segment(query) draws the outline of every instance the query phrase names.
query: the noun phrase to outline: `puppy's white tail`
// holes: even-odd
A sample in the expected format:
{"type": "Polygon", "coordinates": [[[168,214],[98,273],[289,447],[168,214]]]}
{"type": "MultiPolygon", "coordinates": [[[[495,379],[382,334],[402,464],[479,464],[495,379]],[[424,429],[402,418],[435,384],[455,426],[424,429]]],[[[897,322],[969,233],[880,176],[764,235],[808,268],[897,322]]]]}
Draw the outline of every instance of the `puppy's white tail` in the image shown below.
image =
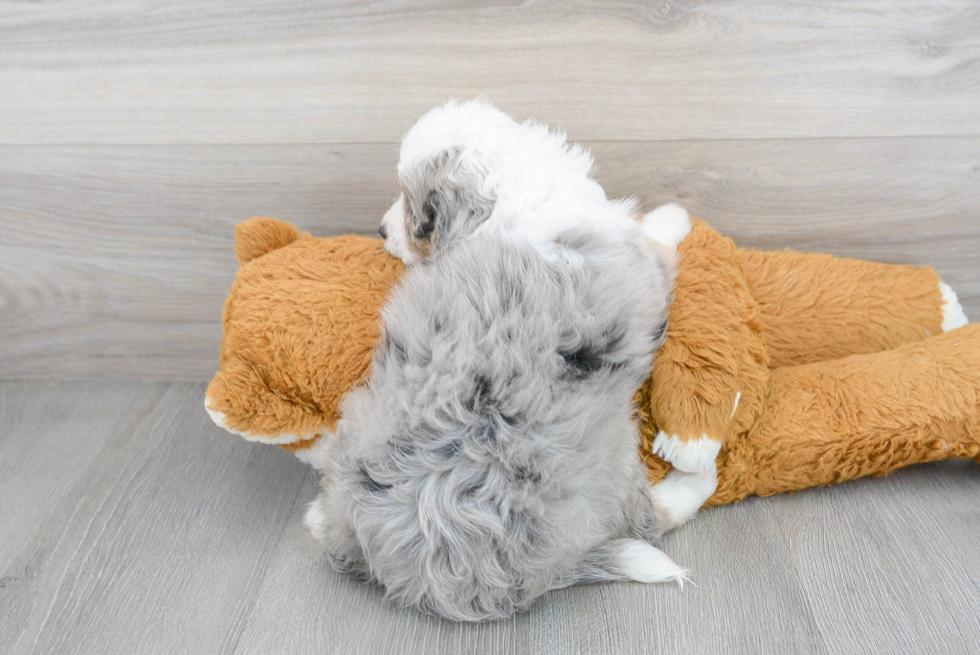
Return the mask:
{"type": "Polygon", "coordinates": [[[675,248],[687,237],[691,230],[691,224],[688,212],[677,204],[666,204],[644,215],[641,222],[642,230],[647,237],[668,248],[675,248]]]}
{"type": "Polygon", "coordinates": [[[689,572],[676,564],[662,551],[643,541],[627,539],[619,539],[611,543],[613,557],[610,563],[610,567],[628,580],[644,583],[675,582],[682,588],[689,572]]]}
{"type": "Polygon", "coordinates": [[[682,588],[685,581],[689,580],[687,576],[688,572],[672,561],[666,554],[644,541],[633,539],[621,538],[609,541],[590,553],[575,572],[556,583],[556,588],[572,585],[614,581],[634,581],[644,583],[675,582],[682,588]]]}

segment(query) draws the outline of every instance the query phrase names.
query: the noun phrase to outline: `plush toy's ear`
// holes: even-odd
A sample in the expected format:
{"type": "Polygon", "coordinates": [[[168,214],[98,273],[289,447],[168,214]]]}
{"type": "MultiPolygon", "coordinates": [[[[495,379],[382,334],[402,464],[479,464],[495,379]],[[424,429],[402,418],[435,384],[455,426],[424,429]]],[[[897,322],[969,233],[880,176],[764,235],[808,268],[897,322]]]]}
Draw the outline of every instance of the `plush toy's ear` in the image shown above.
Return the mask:
{"type": "Polygon", "coordinates": [[[235,229],[235,249],[240,266],[262,255],[290,244],[302,237],[310,236],[289,223],[271,218],[255,217],[238,224],[235,229]]]}

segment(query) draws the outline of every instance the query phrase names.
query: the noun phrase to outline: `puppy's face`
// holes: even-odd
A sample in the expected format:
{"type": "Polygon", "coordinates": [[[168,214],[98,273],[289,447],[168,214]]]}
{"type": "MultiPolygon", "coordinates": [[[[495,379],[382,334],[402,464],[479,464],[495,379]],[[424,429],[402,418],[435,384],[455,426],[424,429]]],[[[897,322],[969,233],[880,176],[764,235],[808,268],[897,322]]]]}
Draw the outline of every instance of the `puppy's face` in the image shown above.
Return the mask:
{"type": "Polygon", "coordinates": [[[493,213],[496,192],[490,189],[487,180],[499,160],[499,143],[512,139],[516,124],[512,119],[482,100],[465,103],[452,102],[431,111],[420,119],[403,139],[398,170],[398,186],[401,193],[382,220],[380,230],[388,251],[410,265],[434,255],[454,241],[471,233],[493,213]]]}
{"type": "Polygon", "coordinates": [[[494,203],[483,191],[485,174],[477,156],[466,157],[461,148],[451,148],[427,157],[413,165],[401,167],[398,183],[401,193],[383,218],[379,232],[385,239],[385,249],[408,264],[413,264],[431,257],[453,242],[471,233],[491,215],[494,203]]]}

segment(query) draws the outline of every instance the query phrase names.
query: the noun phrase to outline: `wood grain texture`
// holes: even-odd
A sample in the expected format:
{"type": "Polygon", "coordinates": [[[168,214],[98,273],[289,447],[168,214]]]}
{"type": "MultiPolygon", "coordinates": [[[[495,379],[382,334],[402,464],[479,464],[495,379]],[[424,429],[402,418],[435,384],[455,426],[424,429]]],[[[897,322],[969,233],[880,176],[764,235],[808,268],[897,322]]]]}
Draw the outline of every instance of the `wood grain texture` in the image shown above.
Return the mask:
{"type": "Polygon", "coordinates": [[[961,653],[980,649],[980,575],[973,564],[980,556],[980,468],[974,463],[950,462],[909,468],[884,479],[871,479],[709,510],[662,541],[661,548],[692,571],[697,586],[614,584],[575,587],[546,595],[525,615],[485,624],[455,624],[389,605],[380,590],[333,572],[300,523],[303,507],[316,493],[316,475],[281,449],[244,442],[211,426],[201,406],[200,383],[0,383],[0,463],[15,476],[0,478],[0,652],[16,655],[58,653],[482,653],[732,653],[737,654],[930,652],[961,653]],[[74,442],[58,448],[49,435],[70,434],[74,442]]]}
{"type": "MultiPolygon", "coordinates": [[[[315,146],[0,146],[0,378],[209,379],[217,365],[221,308],[237,266],[232,250],[233,224],[252,215],[270,215],[289,220],[316,234],[371,233],[394,195],[395,145],[315,146]]],[[[969,316],[980,317],[980,138],[687,141],[654,143],[591,143],[597,163],[597,175],[611,195],[637,195],[647,207],[676,199],[742,245],[767,249],[791,248],[900,263],[933,265],[959,294],[969,316]]]]}
{"type": "Polygon", "coordinates": [[[820,632],[833,652],[868,653],[980,653],[980,573],[977,569],[977,545],[980,541],[980,471],[974,462],[917,466],[882,480],[865,479],[834,488],[807,491],[796,496],[773,498],[773,507],[783,533],[791,546],[791,558],[809,598],[822,600],[811,604],[820,632]]]}
{"type": "MultiPolygon", "coordinates": [[[[14,544],[2,570],[0,653],[215,653],[237,638],[300,487],[306,469],[288,454],[249,446],[215,428],[202,409],[203,385],[155,384],[148,392],[157,402],[134,398],[130,384],[103,385],[94,399],[91,385],[26,386],[9,383],[0,386],[5,408],[14,401],[42,433],[73,434],[98,450],[78,458],[73,450],[35,439],[23,429],[10,437],[28,460],[48,459],[52,470],[36,474],[51,479],[59,469],[79,465],[73,480],[61,483],[57,502],[52,503],[41,489],[34,489],[35,514],[19,513],[12,517],[31,536],[14,544]],[[60,402],[71,408],[83,401],[104,409],[100,422],[84,421],[85,411],[51,412],[50,404],[60,402]],[[111,410],[126,405],[113,420],[105,420],[111,410]]],[[[0,434],[18,422],[3,412],[0,434]]]]}
{"type": "Polygon", "coordinates": [[[0,567],[8,570],[11,555],[21,549],[37,528],[65,499],[112,438],[132,431],[161,398],[164,392],[163,385],[138,384],[115,385],[110,389],[92,382],[74,385],[67,395],[63,387],[53,383],[11,383],[0,388],[0,557],[0,567]]]}
{"type": "Polygon", "coordinates": [[[943,135],[977,135],[980,83],[980,7],[971,0],[933,0],[853,2],[654,0],[513,3],[442,0],[308,3],[228,0],[154,2],[65,0],[57,3],[2,2],[0,10],[0,143],[227,143],[385,143],[397,140],[421,112],[452,97],[490,96],[509,112],[563,125],[579,139],[602,140],[943,135]]]}

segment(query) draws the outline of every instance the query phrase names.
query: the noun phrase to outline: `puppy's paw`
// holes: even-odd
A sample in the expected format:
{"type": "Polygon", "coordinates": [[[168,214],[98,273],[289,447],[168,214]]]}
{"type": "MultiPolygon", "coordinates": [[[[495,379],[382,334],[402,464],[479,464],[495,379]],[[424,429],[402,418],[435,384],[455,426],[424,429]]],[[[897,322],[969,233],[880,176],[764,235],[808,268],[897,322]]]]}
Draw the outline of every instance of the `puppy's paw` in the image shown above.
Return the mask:
{"type": "Polygon", "coordinates": [[[688,212],[677,204],[666,204],[646,214],[642,219],[641,226],[643,231],[646,236],[669,248],[675,248],[687,237],[691,230],[691,224],[688,212]]]}
{"type": "Polygon", "coordinates": [[[692,517],[716,491],[718,482],[716,470],[698,473],[691,473],[672,469],[662,481],[650,488],[651,498],[656,508],[666,515],[668,529],[676,528],[692,517]]]}
{"type": "Polygon", "coordinates": [[[679,435],[672,435],[660,430],[652,445],[653,452],[669,463],[675,468],[688,472],[707,472],[716,470],[716,459],[720,450],[721,443],[705,434],[698,438],[682,440],[679,435]]]}
{"type": "Polygon", "coordinates": [[[958,300],[957,295],[947,284],[940,282],[939,289],[942,295],[942,304],[941,304],[943,316],[942,329],[945,332],[967,325],[969,321],[964,312],[958,300]]]}
{"type": "Polygon", "coordinates": [[[689,580],[687,576],[689,571],[677,565],[662,551],[643,541],[628,539],[624,539],[616,541],[616,549],[612,566],[618,574],[629,580],[644,583],[676,582],[682,589],[685,581],[689,580]]]}
{"type": "Polygon", "coordinates": [[[325,501],[322,496],[319,496],[308,505],[303,518],[303,525],[310,533],[314,540],[323,545],[326,541],[328,525],[325,501]]]}

